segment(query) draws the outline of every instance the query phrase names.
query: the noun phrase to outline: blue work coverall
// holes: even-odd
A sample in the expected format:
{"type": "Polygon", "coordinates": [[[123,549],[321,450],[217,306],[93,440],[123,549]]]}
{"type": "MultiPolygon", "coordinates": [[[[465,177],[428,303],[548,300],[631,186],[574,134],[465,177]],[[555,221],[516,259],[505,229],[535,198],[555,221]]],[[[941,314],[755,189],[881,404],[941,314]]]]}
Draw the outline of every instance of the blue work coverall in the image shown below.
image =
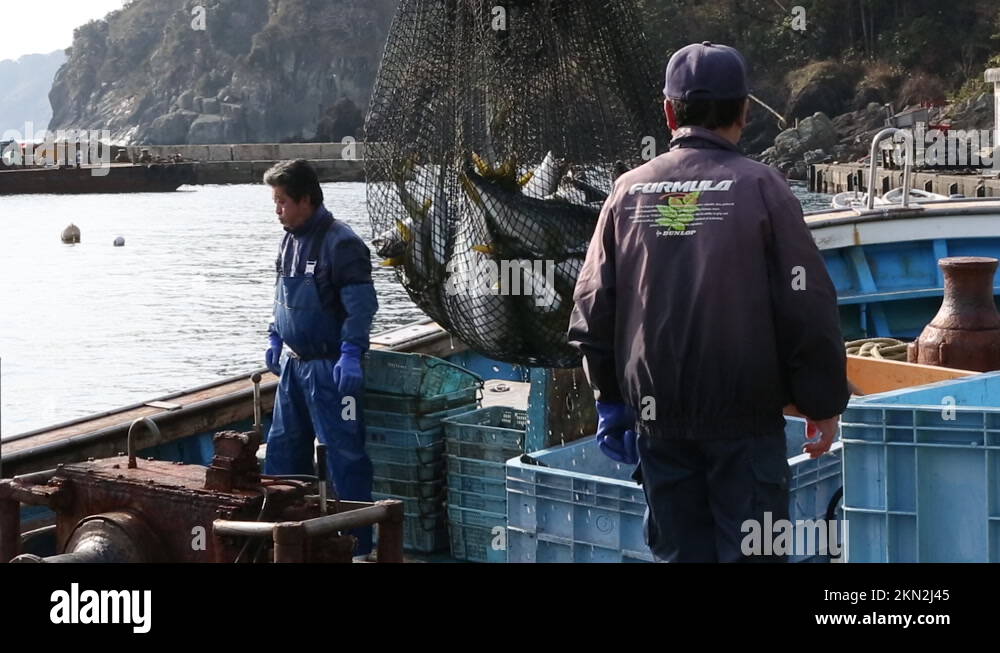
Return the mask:
{"type": "MultiPolygon", "coordinates": [[[[302,227],[286,233],[278,255],[274,320],[270,329],[284,340],[288,355],[282,357],[280,380],[267,445],[265,472],[272,475],[313,474],[314,438],[327,445],[327,464],[337,497],[350,501],[372,501],[373,466],[365,450],[362,396],[354,397],[354,407],[340,393],[334,379],[334,368],[341,355],[341,343],[351,343],[367,351],[371,326],[378,304],[372,279],[369,249],[348,225],[336,220],[322,205],[302,227]]],[[[372,528],[352,532],[358,539],[357,555],[366,555],[372,550],[372,528]]]]}

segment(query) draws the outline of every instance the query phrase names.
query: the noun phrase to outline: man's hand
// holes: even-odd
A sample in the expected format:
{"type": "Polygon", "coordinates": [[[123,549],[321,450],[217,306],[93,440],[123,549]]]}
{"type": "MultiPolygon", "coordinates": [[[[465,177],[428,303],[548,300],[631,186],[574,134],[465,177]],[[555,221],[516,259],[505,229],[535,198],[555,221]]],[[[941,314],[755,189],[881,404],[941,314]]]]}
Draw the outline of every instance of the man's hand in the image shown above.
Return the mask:
{"type": "Polygon", "coordinates": [[[815,459],[827,453],[835,440],[839,429],[839,421],[840,417],[836,416],[825,420],[817,421],[808,420],[807,429],[807,439],[815,441],[809,442],[803,447],[803,451],[810,454],[811,458],[815,459]]]}
{"type": "Polygon", "coordinates": [[[265,357],[266,366],[270,372],[276,376],[280,376],[280,359],[283,346],[283,342],[280,336],[272,332],[269,337],[269,348],[266,352],[265,357]]]}
{"type": "Polygon", "coordinates": [[[361,360],[363,352],[359,346],[344,342],[341,349],[342,354],[334,368],[333,373],[334,382],[338,385],[338,390],[342,396],[354,396],[363,389],[364,381],[361,360]]]}
{"type": "Polygon", "coordinates": [[[602,452],[611,459],[624,464],[635,464],[639,462],[637,446],[637,435],[635,431],[635,419],[632,409],[625,404],[609,403],[597,401],[597,410],[599,418],[596,438],[602,452]]]}

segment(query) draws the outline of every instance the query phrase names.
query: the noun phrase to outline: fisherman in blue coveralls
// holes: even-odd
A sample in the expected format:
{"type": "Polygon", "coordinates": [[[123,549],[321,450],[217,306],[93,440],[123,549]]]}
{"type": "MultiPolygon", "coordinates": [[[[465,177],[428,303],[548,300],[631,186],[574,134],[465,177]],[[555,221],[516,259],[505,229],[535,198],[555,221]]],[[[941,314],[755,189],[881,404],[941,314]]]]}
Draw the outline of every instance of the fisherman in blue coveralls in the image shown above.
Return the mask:
{"type": "MultiPolygon", "coordinates": [[[[278,253],[274,319],[269,328],[270,346],[266,353],[267,369],[280,377],[272,423],[267,441],[265,473],[274,475],[313,474],[314,438],[327,446],[327,464],[337,497],[350,501],[372,501],[373,466],[365,450],[362,404],[364,382],[361,358],[369,346],[370,329],[378,304],[372,279],[369,249],[348,225],[335,219],[323,204],[324,196],[314,168],[304,160],[279,163],[265,174],[264,182],[272,187],[276,212],[286,232],[278,253]],[[282,359],[283,346],[289,354],[282,359]]],[[[369,555],[372,548],[372,528],[351,532],[358,540],[355,556],[369,555]]]]}
{"type": "Polygon", "coordinates": [[[749,91],[744,57],[732,48],[707,42],[681,48],[667,64],[665,112],[673,134],[669,152],[620,177],[603,209],[577,283],[568,341],[582,353],[599,411],[598,442],[602,452],[621,463],[638,464],[648,506],[646,517],[647,542],[657,559],[685,562],[786,561],[785,555],[761,555],[745,547],[748,524],[773,524],[789,518],[789,479],[783,409],[793,404],[820,435],[804,448],[814,459],[830,450],[850,394],[835,289],[794,194],[780,172],[742,156],[737,146],[747,119],[749,91]]]}

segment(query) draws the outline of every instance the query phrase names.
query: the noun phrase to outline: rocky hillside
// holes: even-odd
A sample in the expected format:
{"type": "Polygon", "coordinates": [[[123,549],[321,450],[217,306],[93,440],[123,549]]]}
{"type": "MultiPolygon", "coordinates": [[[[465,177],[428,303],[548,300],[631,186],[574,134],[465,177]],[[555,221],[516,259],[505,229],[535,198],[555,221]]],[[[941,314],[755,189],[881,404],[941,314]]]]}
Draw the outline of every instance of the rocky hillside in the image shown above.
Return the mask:
{"type": "Polygon", "coordinates": [[[47,126],[52,115],[47,95],[56,72],[66,60],[65,53],[61,50],[46,54],[36,54],[23,56],[16,60],[0,60],[0,89],[3,89],[3,100],[0,104],[0,137],[6,130],[12,130],[22,134],[26,132],[26,123],[31,122],[34,126],[34,130],[42,130],[47,126]]]}
{"type": "Polygon", "coordinates": [[[360,133],[361,118],[368,101],[397,0],[134,0],[123,8],[77,29],[67,63],[57,74],[49,96],[54,110],[51,128],[108,128],[115,139],[132,144],[185,144],[335,140],[360,133]]]}

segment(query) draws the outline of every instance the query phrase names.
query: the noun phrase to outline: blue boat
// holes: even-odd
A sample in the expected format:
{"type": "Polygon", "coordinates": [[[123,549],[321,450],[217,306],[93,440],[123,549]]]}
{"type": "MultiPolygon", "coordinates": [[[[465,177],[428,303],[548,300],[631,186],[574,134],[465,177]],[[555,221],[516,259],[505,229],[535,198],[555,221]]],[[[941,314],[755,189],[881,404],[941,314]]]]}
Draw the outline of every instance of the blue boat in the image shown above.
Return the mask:
{"type": "MultiPolygon", "coordinates": [[[[821,251],[838,293],[844,336],[849,340],[880,337],[916,338],[939,310],[944,291],[944,280],[937,262],[942,258],[963,256],[1000,257],[1000,198],[962,198],[908,203],[909,164],[904,174],[903,202],[898,204],[877,204],[873,195],[863,207],[808,213],[806,220],[821,251]]],[[[890,128],[877,135],[873,144],[873,169],[869,180],[874,179],[875,150],[880,140],[898,131],[890,128]]],[[[995,294],[1000,307],[1000,282],[995,282],[995,294]]]]}

